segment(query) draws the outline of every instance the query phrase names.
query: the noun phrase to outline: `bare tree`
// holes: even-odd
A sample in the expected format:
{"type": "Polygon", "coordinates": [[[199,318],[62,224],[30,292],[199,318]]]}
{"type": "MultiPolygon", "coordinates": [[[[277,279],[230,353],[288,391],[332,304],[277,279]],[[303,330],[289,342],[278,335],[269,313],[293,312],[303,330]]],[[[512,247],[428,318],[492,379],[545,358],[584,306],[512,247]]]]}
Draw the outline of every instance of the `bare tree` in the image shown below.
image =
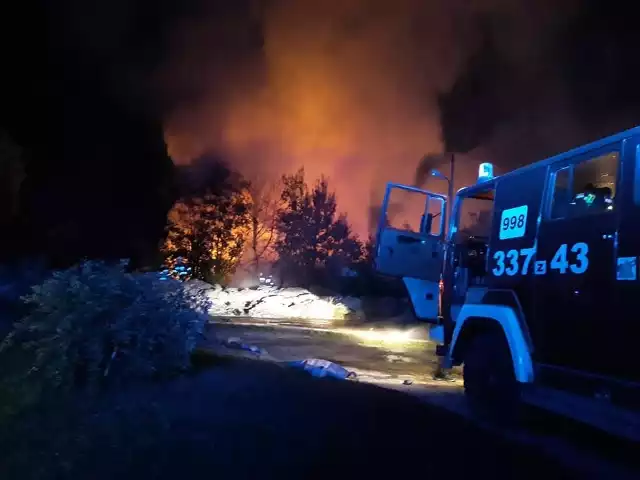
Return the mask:
{"type": "Polygon", "coordinates": [[[280,204],[281,180],[272,180],[265,176],[261,176],[251,181],[249,188],[249,193],[252,199],[252,203],[250,211],[250,232],[248,248],[250,255],[248,266],[257,273],[264,261],[272,255],[274,243],[277,234],[276,225],[277,215],[280,204]]]}

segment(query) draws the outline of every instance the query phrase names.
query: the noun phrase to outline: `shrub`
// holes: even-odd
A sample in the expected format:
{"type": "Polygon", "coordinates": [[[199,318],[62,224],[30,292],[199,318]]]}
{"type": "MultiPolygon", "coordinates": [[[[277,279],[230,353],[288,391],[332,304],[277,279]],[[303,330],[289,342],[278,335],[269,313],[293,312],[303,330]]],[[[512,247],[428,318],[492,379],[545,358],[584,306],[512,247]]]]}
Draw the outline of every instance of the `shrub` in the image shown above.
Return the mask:
{"type": "Polygon", "coordinates": [[[181,282],[170,280],[161,281],[154,273],[126,273],[123,265],[110,265],[100,262],[87,262],[73,268],[55,273],[42,284],[33,288],[31,294],[23,298],[29,308],[29,313],[14,325],[13,330],[0,345],[0,368],[6,371],[0,373],[0,401],[5,407],[5,413],[15,413],[15,408],[35,403],[50,392],[67,393],[79,387],[90,389],[109,383],[168,375],[185,370],[190,364],[190,356],[204,327],[208,305],[206,298],[184,288],[181,282]]]}

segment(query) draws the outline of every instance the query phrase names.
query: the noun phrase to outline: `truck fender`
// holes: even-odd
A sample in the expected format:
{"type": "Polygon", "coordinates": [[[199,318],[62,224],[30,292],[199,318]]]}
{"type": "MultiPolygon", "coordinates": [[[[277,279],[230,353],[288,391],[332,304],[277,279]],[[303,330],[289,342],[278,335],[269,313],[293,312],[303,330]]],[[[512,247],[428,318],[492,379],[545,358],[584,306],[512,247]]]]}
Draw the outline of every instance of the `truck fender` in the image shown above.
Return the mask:
{"type": "Polygon", "coordinates": [[[478,304],[468,304],[462,306],[455,322],[455,326],[449,351],[449,359],[454,360],[458,357],[463,346],[476,331],[485,331],[489,328],[496,327],[502,330],[510,350],[516,379],[521,383],[533,383],[534,374],[530,348],[516,313],[512,308],[502,305],[478,304]]]}

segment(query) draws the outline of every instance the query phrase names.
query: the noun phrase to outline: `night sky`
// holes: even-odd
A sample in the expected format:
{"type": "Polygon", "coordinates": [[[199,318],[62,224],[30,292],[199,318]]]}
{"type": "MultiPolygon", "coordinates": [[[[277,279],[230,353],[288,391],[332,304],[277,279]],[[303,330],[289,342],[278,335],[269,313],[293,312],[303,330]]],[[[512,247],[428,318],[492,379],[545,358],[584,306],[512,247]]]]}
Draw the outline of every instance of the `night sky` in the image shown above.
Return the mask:
{"type": "MultiPolygon", "coordinates": [[[[14,242],[24,249],[116,256],[145,250],[161,237],[165,214],[173,199],[173,164],[188,164],[204,154],[226,159],[249,178],[274,177],[304,165],[310,177],[327,174],[357,231],[366,235],[368,200],[374,201],[386,181],[412,182],[421,156],[446,149],[462,150],[460,185],[472,181],[477,161],[493,161],[501,172],[638,123],[640,112],[638,38],[632,7],[610,1],[408,0],[275,0],[269,1],[69,0],[10,3],[0,19],[3,58],[1,127],[27,150],[28,174],[22,189],[20,227],[12,227],[14,242]]],[[[444,186],[436,182],[428,187],[442,191],[444,186]]]]}

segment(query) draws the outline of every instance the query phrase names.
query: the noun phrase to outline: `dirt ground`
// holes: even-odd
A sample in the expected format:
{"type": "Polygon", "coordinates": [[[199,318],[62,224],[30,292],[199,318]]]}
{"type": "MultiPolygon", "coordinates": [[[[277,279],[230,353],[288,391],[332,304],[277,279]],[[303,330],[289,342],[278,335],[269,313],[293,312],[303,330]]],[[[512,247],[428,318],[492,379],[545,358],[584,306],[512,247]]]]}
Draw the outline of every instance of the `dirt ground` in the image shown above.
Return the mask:
{"type": "MultiPolygon", "coordinates": [[[[261,359],[281,364],[306,358],[321,358],[335,362],[356,373],[359,381],[406,393],[432,406],[436,406],[475,422],[465,400],[462,386],[461,369],[454,369],[452,382],[438,382],[433,380],[432,376],[437,364],[434,344],[426,340],[426,331],[410,336],[418,341],[402,342],[382,342],[338,329],[307,328],[303,325],[278,325],[262,326],[251,324],[227,324],[217,324],[209,331],[207,343],[211,346],[219,345],[220,340],[236,337],[249,344],[259,347],[263,352],[261,359]]],[[[627,442],[615,440],[594,430],[541,411],[531,411],[529,417],[529,422],[520,429],[506,431],[483,425],[487,429],[512,442],[547,453],[572,469],[581,471],[585,476],[623,478],[628,475],[633,478],[640,478],[638,471],[640,464],[635,460],[634,447],[627,442]],[[636,473],[629,474],[629,464],[636,473]]],[[[257,358],[254,354],[241,353],[244,357],[257,358]]]]}
{"type": "MultiPolygon", "coordinates": [[[[257,346],[264,350],[266,359],[278,362],[287,362],[311,358],[325,359],[339,364],[363,377],[374,376],[381,379],[397,379],[400,384],[405,378],[417,382],[430,380],[437,366],[438,359],[435,355],[435,344],[426,341],[427,335],[426,329],[417,332],[416,339],[408,342],[382,342],[345,333],[338,333],[346,330],[314,329],[297,326],[290,327],[237,324],[216,324],[209,329],[206,341],[202,345],[216,348],[220,341],[231,338],[238,338],[248,344],[257,346]]],[[[459,368],[453,372],[456,377],[460,378],[459,368]]]]}
{"type": "Polygon", "coordinates": [[[393,353],[350,338],[338,338],[334,335],[250,328],[231,327],[210,332],[207,342],[213,347],[219,337],[238,336],[245,341],[262,339],[260,344],[283,359],[314,354],[352,363],[358,369],[391,367],[399,370],[376,378],[374,369],[360,382],[314,378],[279,361],[264,361],[214,356],[214,365],[203,371],[162,383],[142,385],[112,392],[96,403],[79,400],[62,411],[36,413],[16,429],[0,431],[0,479],[5,480],[104,480],[111,479],[179,480],[209,478],[232,479],[273,479],[436,478],[541,478],[639,478],[628,471],[590,457],[595,455],[573,450],[544,432],[531,442],[531,435],[515,436],[492,430],[451,409],[461,398],[457,385],[402,384],[402,375],[428,376],[433,368],[414,362],[392,362],[384,356],[392,354],[427,361],[431,348],[395,348],[393,353]]]}
{"type": "Polygon", "coordinates": [[[585,478],[584,474],[569,470],[536,449],[524,447],[482,430],[463,418],[429,406],[408,395],[366,384],[313,378],[268,362],[235,359],[195,376],[182,378],[170,383],[120,392],[89,409],[80,406],[68,417],[48,418],[39,424],[40,438],[26,442],[16,437],[2,444],[4,461],[12,461],[0,473],[2,479],[189,479],[214,478],[226,479],[391,478],[434,478],[441,475],[450,478],[539,478],[541,473],[560,478],[585,478]]]}

